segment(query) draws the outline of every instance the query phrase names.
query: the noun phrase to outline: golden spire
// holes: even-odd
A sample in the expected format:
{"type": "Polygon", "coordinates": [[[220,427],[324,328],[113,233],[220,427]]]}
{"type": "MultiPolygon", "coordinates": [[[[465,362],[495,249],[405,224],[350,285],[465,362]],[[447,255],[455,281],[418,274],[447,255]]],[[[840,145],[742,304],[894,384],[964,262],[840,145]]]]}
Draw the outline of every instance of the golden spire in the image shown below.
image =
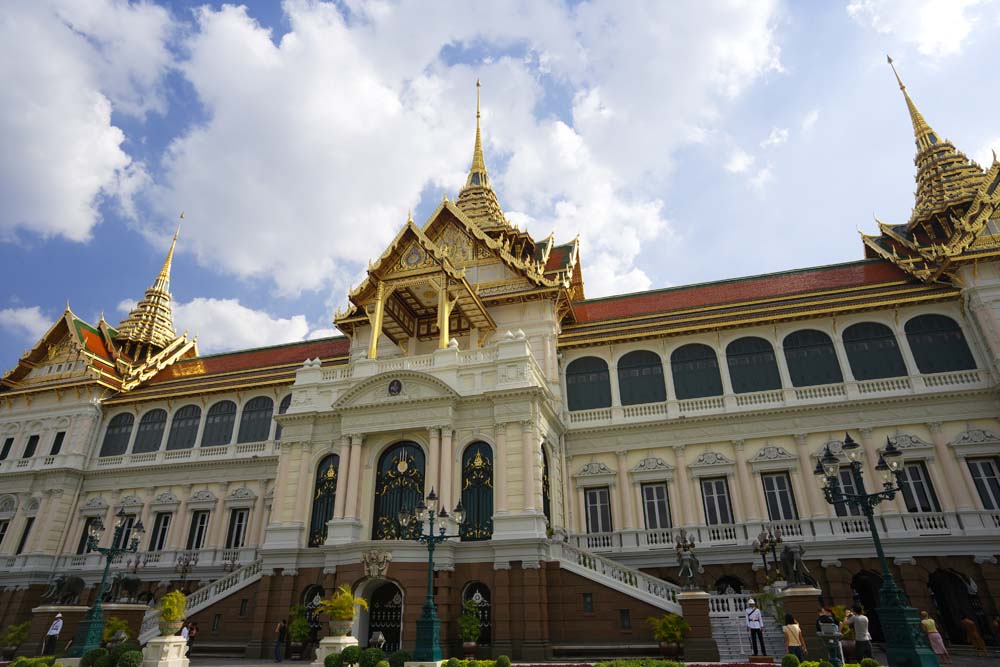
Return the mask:
{"type": "Polygon", "coordinates": [[[144,298],[132,309],[127,318],[119,324],[116,340],[125,346],[125,351],[137,358],[144,348],[146,354],[160,351],[177,337],[172,320],[171,296],[169,292],[170,275],[173,255],[180,229],[179,222],[164,263],[150,288],[146,290],[144,298]]]}
{"type": "Polygon", "coordinates": [[[889,55],[886,60],[892,69],[903,95],[910,115],[915,137],[918,152],[938,143],[939,139],[938,136],[925,120],[906,90],[906,88],[894,66],[894,61],[889,55]]]}
{"type": "Polygon", "coordinates": [[[476,132],[472,162],[466,184],[459,193],[456,203],[459,208],[484,231],[510,228],[505,218],[496,196],[491,187],[483,153],[481,130],[481,112],[480,97],[481,83],[477,79],[476,132]]]}
{"type": "Polygon", "coordinates": [[[469,186],[488,186],[489,184],[487,171],[483,154],[480,123],[481,117],[481,109],[480,100],[481,82],[477,79],[476,131],[473,156],[469,174],[466,185],[469,186]]]}

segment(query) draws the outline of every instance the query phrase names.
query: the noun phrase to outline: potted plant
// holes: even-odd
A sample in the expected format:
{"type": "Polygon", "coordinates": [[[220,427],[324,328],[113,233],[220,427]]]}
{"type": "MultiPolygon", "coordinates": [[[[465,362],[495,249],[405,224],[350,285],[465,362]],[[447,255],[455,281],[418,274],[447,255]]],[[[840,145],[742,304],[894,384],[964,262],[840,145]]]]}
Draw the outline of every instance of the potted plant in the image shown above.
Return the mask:
{"type": "Polygon", "coordinates": [[[309,637],[311,629],[306,614],[306,608],[302,605],[295,605],[290,610],[290,616],[291,620],[288,626],[288,635],[290,642],[290,649],[293,658],[301,659],[304,654],[305,644],[309,637]]]}
{"type": "Polygon", "coordinates": [[[331,636],[339,637],[348,636],[351,631],[357,607],[368,609],[367,601],[363,598],[354,596],[348,585],[344,584],[339,587],[329,599],[322,600],[318,607],[318,612],[328,614],[330,618],[330,628],[331,636]]]}
{"type": "Polygon", "coordinates": [[[160,635],[167,636],[175,634],[182,626],[186,611],[186,597],[180,590],[173,590],[162,597],[158,605],[160,612],[159,623],[160,635]]]}
{"type": "Polygon", "coordinates": [[[458,619],[458,634],[463,643],[463,647],[466,659],[473,659],[475,656],[476,643],[481,635],[481,622],[479,616],[479,608],[475,601],[470,599],[465,601],[463,605],[463,610],[458,619]]]}
{"type": "Polygon", "coordinates": [[[670,657],[680,656],[683,637],[690,629],[690,625],[679,615],[667,613],[659,617],[647,617],[647,623],[651,629],[653,636],[660,644],[661,654],[670,657]]]}
{"type": "Polygon", "coordinates": [[[114,641],[119,632],[123,633],[121,641],[123,641],[131,636],[131,631],[128,622],[123,618],[116,616],[110,616],[105,619],[102,634],[102,639],[105,643],[114,641]]]}
{"type": "Polygon", "coordinates": [[[26,621],[20,624],[13,624],[6,629],[0,637],[0,659],[5,660],[12,660],[18,648],[26,639],[31,621],[26,621]]]}

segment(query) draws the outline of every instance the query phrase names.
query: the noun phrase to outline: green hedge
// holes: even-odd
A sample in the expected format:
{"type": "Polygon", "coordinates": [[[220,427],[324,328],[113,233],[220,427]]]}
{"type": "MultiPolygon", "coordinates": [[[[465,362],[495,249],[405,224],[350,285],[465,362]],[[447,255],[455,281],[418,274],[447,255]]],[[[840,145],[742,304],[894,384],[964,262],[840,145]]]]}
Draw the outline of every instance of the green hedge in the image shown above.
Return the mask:
{"type": "Polygon", "coordinates": [[[637,659],[622,659],[595,663],[595,667],[684,667],[684,664],[680,662],[658,659],[646,659],[641,658],[637,659]]]}
{"type": "Polygon", "coordinates": [[[108,655],[108,651],[103,648],[96,648],[88,651],[83,655],[79,664],[79,667],[93,667],[98,659],[108,655]]]}
{"type": "Polygon", "coordinates": [[[10,667],[52,667],[55,662],[55,656],[50,656],[30,657],[22,656],[16,658],[10,665],[10,667]]]}
{"type": "Polygon", "coordinates": [[[141,651],[131,650],[123,653],[119,658],[117,662],[117,667],[140,667],[143,661],[143,655],[141,651]]]}

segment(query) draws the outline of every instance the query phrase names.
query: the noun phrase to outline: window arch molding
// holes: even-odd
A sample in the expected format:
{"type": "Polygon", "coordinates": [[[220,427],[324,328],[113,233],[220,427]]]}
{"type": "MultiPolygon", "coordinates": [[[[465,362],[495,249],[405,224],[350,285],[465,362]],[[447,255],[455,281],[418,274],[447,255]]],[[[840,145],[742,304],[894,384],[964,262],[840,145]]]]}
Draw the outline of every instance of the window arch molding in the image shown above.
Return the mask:
{"type": "Polygon", "coordinates": [[[565,370],[565,381],[567,400],[567,406],[570,411],[585,410],[610,407],[612,403],[609,363],[602,357],[591,355],[586,355],[574,359],[567,364],[565,370]]]}
{"type": "Polygon", "coordinates": [[[239,425],[236,443],[261,442],[269,439],[274,411],[274,402],[273,397],[266,395],[260,395],[249,398],[241,407],[239,417],[239,425]]]}
{"type": "Polygon", "coordinates": [[[783,335],[781,339],[781,346],[792,387],[800,387],[842,383],[844,378],[837,351],[835,338],[830,332],[813,327],[798,328],[783,335]]]}
{"type": "Polygon", "coordinates": [[[841,329],[840,335],[853,377],[860,381],[906,376],[908,372],[902,354],[897,333],[892,325],[878,318],[860,319],[841,329]]]}
{"type": "Polygon", "coordinates": [[[679,400],[716,396],[722,396],[724,392],[718,350],[713,346],[700,341],[692,341],[677,346],[670,351],[668,356],[675,397],[679,400]]]}
{"type": "Polygon", "coordinates": [[[734,339],[726,344],[725,353],[733,394],[748,393],[781,389],[782,385],[773,343],[765,337],[754,335],[745,335],[734,339]]]}
{"type": "Polygon", "coordinates": [[[667,400],[664,360],[659,352],[643,348],[626,351],[615,359],[615,372],[617,373],[620,405],[631,405],[662,402],[667,400]]]}
{"type": "Polygon", "coordinates": [[[163,444],[163,439],[168,421],[168,412],[162,408],[153,408],[145,412],[140,419],[131,451],[135,454],[142,453],[150,453],[158,451],[163,444]]]}
{"type": "Polygon", "coordinates": [[[909,318],[904,324],[903,328],[911,353],[920,373],[925,374],[977,369],[977,363],[960,321],[952,316],[942,313],[921,313],[909,318]]]}
{"type": "Polygon", "coordinates": [[[195,404],[187,404],[177,409],[171,417],[166,447],[167,450],[184,449],[189,449],[195,446],[202,419],[202,408],[195,404]]]}
{"type": "Polygon", "coordinates": [[[234,428],[236,423],[237,406],[235,402],[229,399],[224,399],[213,403],[206,413],[204,429],[202,434],[201,447],[211,447],[227,445],[232,441],[234,428]]]}
{"type": "Polygon", "coordinates": [[[126,453],[130,442],[135,422],[135,414],[131,412],[122,412],[111,417],[106,426],[99,455],[101,457],[118,456],[126,453]]]}

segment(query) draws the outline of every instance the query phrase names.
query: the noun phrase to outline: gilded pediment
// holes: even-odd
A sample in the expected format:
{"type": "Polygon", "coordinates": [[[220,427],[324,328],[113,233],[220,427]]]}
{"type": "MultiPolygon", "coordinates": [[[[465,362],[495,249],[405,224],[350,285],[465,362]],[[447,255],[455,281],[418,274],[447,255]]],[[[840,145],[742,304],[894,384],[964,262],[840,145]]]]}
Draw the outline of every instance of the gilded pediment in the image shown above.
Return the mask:
{"type": "Polygon", "coordinates": [[[347,392],[336,400],[332,405],[333,409],[352,410],[364,408],[377,408],[413,402],[444,400],[450,401],[459,398],[458,394],[445,383],[430,375],[408,371],[396,373],[386,373],[373,377],[347,392]]]}

